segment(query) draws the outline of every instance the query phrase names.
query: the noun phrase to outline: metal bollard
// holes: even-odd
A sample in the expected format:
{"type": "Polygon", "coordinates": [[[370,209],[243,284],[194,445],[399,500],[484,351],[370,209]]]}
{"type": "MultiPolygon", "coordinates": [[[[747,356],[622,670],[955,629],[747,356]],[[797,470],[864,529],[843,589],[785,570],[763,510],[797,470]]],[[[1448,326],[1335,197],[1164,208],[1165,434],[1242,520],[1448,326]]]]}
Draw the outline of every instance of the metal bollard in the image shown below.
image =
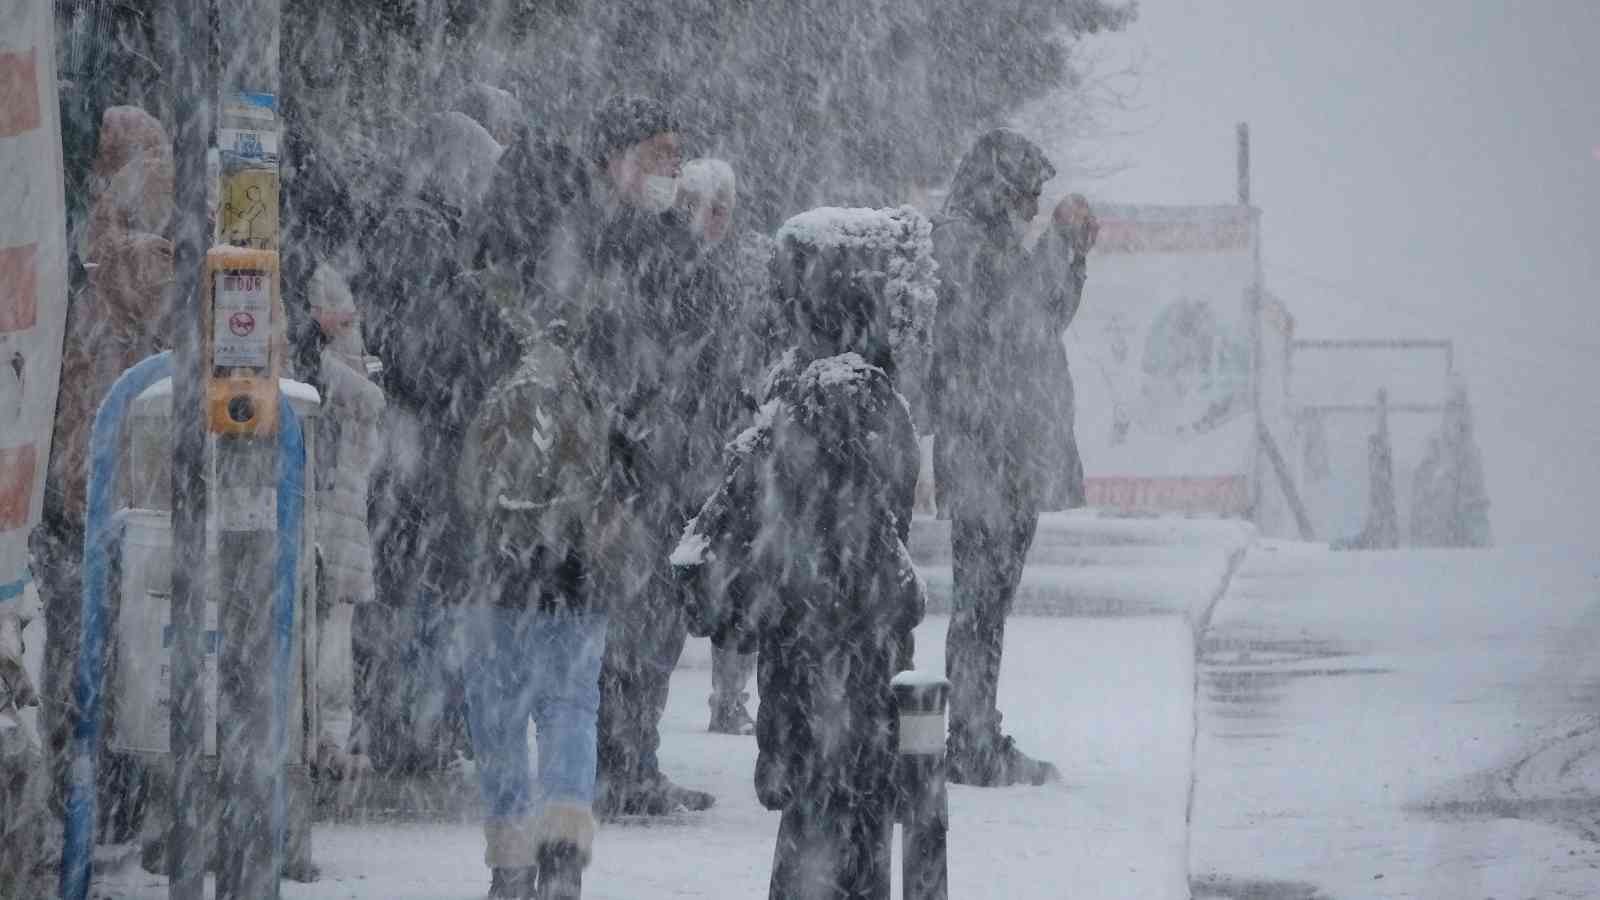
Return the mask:
{"type": "Polygon", "coordinates": [[[902,827],[902,889],[905,900],[947,900],[947,843],[948,811],[946,780],[946,705],[950,683],[940,676],[908,670],[897,675],[891,683],[898,713],[899,817],[902,827]]]}

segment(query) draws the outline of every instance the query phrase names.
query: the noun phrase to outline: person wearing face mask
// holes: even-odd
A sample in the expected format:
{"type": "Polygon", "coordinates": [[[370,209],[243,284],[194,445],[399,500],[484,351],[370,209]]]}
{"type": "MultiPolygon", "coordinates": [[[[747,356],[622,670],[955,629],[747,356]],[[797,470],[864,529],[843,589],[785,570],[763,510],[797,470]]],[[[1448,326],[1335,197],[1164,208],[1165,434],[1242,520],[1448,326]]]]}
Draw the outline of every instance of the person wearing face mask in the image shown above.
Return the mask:
{"type": "Polygon", "coordinates": [[[715,329],[709,329],[715,292],[696,270],[697,243],[682,212],[674,208],[682,166],[680,124],[664,105],[644,97],[616,96],[606,101],[592,116],[584,144],[596,228],[587,244],[588,265],[574,358],[609,418],[608,460],[604,492],[609,533],[600,537],[594,576],[610,607],[608,638],[600,679],[596,808],[602,817],[704,810],[716,802],[711,794],[677,786],[661,772],[656,751],[670,680],[688,634],[667,559],[697,498],[688,495],[684,481],[687,424],[696,421],[707,384],[703,361],[714,355],[715,329]]]}
{"type": "MultiPolygon", "coordinates": [[[[747,311],[738,308],[747,298],[733,296],[734,279],[728,270],[739,263],[736,250],[727,240],[736,203],[736,176],[731,166],[721,159],[703,158],[685,163],[677,201],[701,247],[699,266],[715,279],[726,316],[717,316],[713,328],[740,327],[748,317],[747,311]]],[[[719,396],[710,399],[724,413],[715,421],[707,422],[698,434],[701,481],[685,494],[703,499],[716,489],[720,473],[721,447],[749,415],[741,400],[753,392],[760,375],[741,385],[738,354],[756,342],[747,338],[720,349],[710,362],[718,382],[719,396]]],[[[747,708],[749,696],[746,688],[755,666],[755,654],[714,646],[708,732],[743,736],[753,734],[756,725],[747,708]]]]}
{"type": "Polygon", "coordinates": [[[306,287],[311,314],[323,338],[316,380],[322,395],[323,414],[316,419],[318,454],[314,496],[318,540],[317,561],[320,584],[318,608],[318,766],[334,778],[352,777],[369,769],[367,729],[363,727],[355,707],[352,623],[355,607],[375,599],[372,545],[367,519],[369,479],[379,451],[379,428],[386,402],[382,390],[367,377],[365,354],[353,298],[344,277],[328,263],[319,264],[306,287]]]}
{"type": "Polygon", "coordinates": [[[1051,225],[1031,251],[1022,241],[1035,215],[1042,186],[1056,171],[1038,147],[1013,130],[997,129],[981,136],[959,165],[944,211],[932,232],[940,279],[933,365],[929,381],[929,403],[935,438],[935,477],[940,511],[952,519],[953,609],[945,652],[950,683],[949,777],[958,783],[980,786],[1047,783],[1061,777],[1052,764],[1026,756],[1002,730],[997,698],[1004,628],[1040,512],[1084,505],[1082,466],[1074,440],[1071,380],[1061,336],[1077,310],[1086,276],[1085,260],[1098,228],[1084,198],[1073,194],[1056,207],[1051,225]]]}

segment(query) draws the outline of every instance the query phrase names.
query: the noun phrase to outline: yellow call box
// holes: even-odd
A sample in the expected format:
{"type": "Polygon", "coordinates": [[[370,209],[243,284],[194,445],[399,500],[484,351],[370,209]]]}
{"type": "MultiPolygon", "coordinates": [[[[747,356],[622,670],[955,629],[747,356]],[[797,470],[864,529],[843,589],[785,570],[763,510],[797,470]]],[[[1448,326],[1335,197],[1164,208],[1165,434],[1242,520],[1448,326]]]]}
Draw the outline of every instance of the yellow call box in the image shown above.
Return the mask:
{"type": "Polygon", "coordinates": [[[206,316],[204,359],[206,375],[206,414],[211,433],[238,436],[266,436],[275,434],[278,424],[278,382],[286,349],[284,319],[279,288],[279,255],[275,251],[219,246],[207,251],[204,282],[206,316]]]}

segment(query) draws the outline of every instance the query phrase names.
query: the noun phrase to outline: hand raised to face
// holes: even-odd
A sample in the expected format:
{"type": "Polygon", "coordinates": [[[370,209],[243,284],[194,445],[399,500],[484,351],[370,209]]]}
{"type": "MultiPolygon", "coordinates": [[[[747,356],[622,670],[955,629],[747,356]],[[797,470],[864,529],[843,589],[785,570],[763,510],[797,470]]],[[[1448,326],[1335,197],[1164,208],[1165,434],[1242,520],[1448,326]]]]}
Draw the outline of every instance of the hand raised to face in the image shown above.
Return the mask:
{"type": "Polygon", "coordinates": [[[1054,209],[1053,221],[1070,243],[1074,251],[1084,255],[1092,248],[1098,236],[1099,224],[1086,199],[1080,194],[1071,194],[1061,200],[1054,209]]]}

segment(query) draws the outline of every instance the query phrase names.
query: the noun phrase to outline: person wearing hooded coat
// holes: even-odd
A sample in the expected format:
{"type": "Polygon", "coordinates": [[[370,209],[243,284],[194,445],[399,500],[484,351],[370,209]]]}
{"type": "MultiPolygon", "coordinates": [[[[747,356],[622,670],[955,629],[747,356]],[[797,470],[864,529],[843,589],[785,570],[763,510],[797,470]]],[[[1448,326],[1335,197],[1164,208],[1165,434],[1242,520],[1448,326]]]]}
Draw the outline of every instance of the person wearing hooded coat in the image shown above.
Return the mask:
{"type": "MultiPolygon", "coordinates": [[[[747,263],[738,241],[731,241],[733,216],[737,205],[737,178],[731,166],[721,159],[701,158],[685,163],[677,205],[684,212],[698,243],[691,284],[709,299],[714,314],[706,318],[708,340],[697,367],[699,400],[685,429],[684,496],[691,498],[708,498],[720,483],[722,446],[755,409],[753,394],[746,389],[752,363],[767,346],[748,323],[760,313],[745,306],[771,304],[766,294],[738,293],[744,282],[737,267],[747,263]]],[[[755,665],[755,655],[714,647],[708,731],[736,735],[754,734],[754,723],[748,711],[746,687],[755,665]]],[[[763,259],[760,267],[764,275],[769,267],[763,259]]]]}
{"type": "Polygon", "coordinates": [[[765,808],[782,811],[768,895],[773,900],[887,900],[890,890],[889,837],[894,823],[896,746],[891,678],[910,664],[910,635],[925,611],[925,595],[906,546],[919,460],[915,427],[906,401],[896,389],[882,266],[860,266],[839,248],[822,249],[785,239],[773,267],[795,344],[773,368],[758,421],[729,445],[723,483],[689,524],[671,560],[684,591],[692,631],[731,651],[759,650],[756,793],[765,808]]]}
{"type": "MultiPolygon", "coordinates": [[[[62,369],[40,527],[30,537],[46,622],[45,662],[41,676],[41,729],[56,791],[65,784],[72,703],[71,677],[78,648],[90,438],[98,407],[123,371],[169,345],[166,294],[173,277],[174,166],[167,131],[153,115],[135,106],[115,106],[103,113],[98,150],[89,179],[89,208],[77,252],[87,271],[86,284],[70,298],[62,356],[62,369]]],[[[101,767],[102,780],[120,777],[118,764],[101,767]]],[[[114,703],[106,712],[114,720],[114,703]]]]}
{"type": "Polygon", "coordinates": [[[1037,212],[1040,190],[1056,171],[1039,148],[1018,133],[999,128],[981,136],[960,163],[943,214],[932,232],[940,279],[933,365],[928,385],[938,506],[952,520],[953,608],[946,649],[947,674],[952,684],[948,754],[950,779],[970,785],[1041,784],[1060,777],[1053,765],[1024,755],[1002,731],[997,697],[1004,629],[1040,512],[1084,505],[1083,469],[1074,438],[1072,385],[1061,337],[1077,310],[1086,275],[1085,260],[1097,228],[1084,200],[1076,195],[1063,200],[1035,248],[1024,248],[1024,233],[1037,212]]]}
{"type": "Polygon", "coordinates": [[[381,771],[438,772],[454,759],[462,704],[446,661],[446,607],[458,601],[463,590],[470,527],[454,486],[466,431],[490,387],[515,366],[521,350],[516,336],[497,313],[482,284],[464,266],[468,222],[488,186],[502,149],[482,127],[461,113],[450,112],[428,119],[413,147],[396,198],[362,243],[364,275],[354,290],[367,328],[368,346],[383,364],[379,382],[388,400],[385,449],[374,480],[371,500],[378,603],[357,612],[384,613],[387,621],[359,623],[356,631],[372,635],[378,656],[372,660],[369,752],[374,766],[381,771]]]}

